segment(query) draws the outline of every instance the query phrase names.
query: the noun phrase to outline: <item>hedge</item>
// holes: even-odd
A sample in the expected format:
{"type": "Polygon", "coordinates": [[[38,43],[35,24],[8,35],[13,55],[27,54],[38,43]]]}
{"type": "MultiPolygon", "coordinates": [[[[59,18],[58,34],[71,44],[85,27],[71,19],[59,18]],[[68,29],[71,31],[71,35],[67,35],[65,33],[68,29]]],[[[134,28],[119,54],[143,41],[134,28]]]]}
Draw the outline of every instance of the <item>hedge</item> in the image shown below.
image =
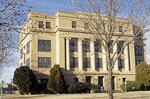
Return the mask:
{"type": "MultiPolygon", "coordinates": [[[[140,82],[134,81],[127,81],[126,87],[126,91],[137,91],[142,90],[143,86],[140,82]]],[[[120,85],[121,90],[124,91],[125,91],[125,83],[124,83],[120,85]]]]}

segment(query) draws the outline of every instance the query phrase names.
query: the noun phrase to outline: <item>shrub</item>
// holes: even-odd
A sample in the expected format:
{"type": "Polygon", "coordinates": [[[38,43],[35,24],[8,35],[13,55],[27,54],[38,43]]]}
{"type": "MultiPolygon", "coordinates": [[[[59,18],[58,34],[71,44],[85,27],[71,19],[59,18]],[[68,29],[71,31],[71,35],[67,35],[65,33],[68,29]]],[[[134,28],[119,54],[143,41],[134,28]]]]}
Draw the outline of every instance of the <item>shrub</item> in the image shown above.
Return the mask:
{"type": "Polygon", "coordinates": [[[50,90],[56,91],[57,93],[61,93],[65,91],[66,86],[64,78],[59,65],[54,65],[54,66],[52,69],[51,67],[49,79],[48,81],[47,88],[50,90]]]}
{"type": "Polygon", "coordinates": [[[33,70],[28,69],[30,68],[26,66],[22,66],[18,68],[17,68],[14,73],[13,82],[15,84],[16,84],[19,90],[20,94],[23,94],[21,95],[25,94],[29,94],[29,91],[30,93],[33,88],[34,88],[34,84],[35,86],[37,82],[36,79],[36,78],[32,71],[33,70]]]}
{"type": "MultiPolygon", "coordinates": [[[[126,90],[129,91],[137,91],[142,90],[143,86],[140,82],[134,81],[127,81],[126,90]]],[[[125,83],[122,83],[124,84],[120,84],[122,85],[120,86],[123,91],[125,91],[125,83]]]]}
{"type": "Polygon", "coordinates": [[[98,85],[91,84],[91,89],[95,92],[99,92],[100,90],[100,86],[98,85]]]}
{"type": "Polygon", "coordinates": [[[76,82],[78,83],[70,84],[70,86],[68,88],[68,92],[71,93],[85,93],[91,90],[91,89],[95,91],[97,91],[99,87],[98,85],[88,84],[90,83],[84,82],[86,83],[80,82],[76,82]]]}
{"type": "Polygon", "coordinates": [[[145,85],[145,88],[149,86],[150,86],[150,68],[149,64],[148,66],[146,62],[142,62],[136,66],[136,81],[137,81],[145,85]]]}
{"type": "Polygon", "coordinates": [[[68,88],[68,92],[71,93],[76,93],[76,84],[70,84],[70,86],[68,88]]]}

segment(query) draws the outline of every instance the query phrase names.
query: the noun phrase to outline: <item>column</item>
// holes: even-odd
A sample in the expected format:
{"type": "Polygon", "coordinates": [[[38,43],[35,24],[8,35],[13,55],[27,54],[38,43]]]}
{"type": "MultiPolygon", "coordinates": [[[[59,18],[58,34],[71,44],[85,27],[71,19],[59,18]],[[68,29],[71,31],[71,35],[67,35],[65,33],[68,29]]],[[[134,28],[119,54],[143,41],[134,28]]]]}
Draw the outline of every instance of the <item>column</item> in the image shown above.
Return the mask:
{"type": "Polygon", "coordinates": [[[83,64],[82,51],[82,38],[79,38],[78,43],[78,61],[79,71],[82,71],[83,69],[83,64]]]}
{"type": "Polygon", "coordinates": [[[130,43],[129,46],[129,54],[128,52],[130,59],[130,68],[131,72],[135,73],[135,67],[136,69],[135,64],[135,49],[134,48],[135,44],[134,46],[135,42],[134,41],[130,43]]]}
{"type": "Polygon", "coordinates": [[[106,61],[107,63],[106,58],[106,52],[102,44],[102,49],[103,57],[102,55],[103,59],[103,71],[106,72],[107,72],[107,66],[106,61]]]}
{"type": "Polygon", "coordinates": [[[92,39],[90,43],[90,48],[91,60],[91,71],[94,71],[95,69],[95,55],[94,44],[94,40],[92,39]]]}
{"type": "Polygon", "coordinates": [[[143,43],[143,50],[141,51],[144,51],[144,55],[143,53],[144,59],[142,60],[147,61],[147,55],[146,44],[146,40],[144,38],[143,43]]]}
{"type": "Polygon", "coordinates": [[[70,70],[70,49],[69,45],[70,47],[69,38],[66,38],[66,62],[67,60],[66,65],[67,70],[70,70]]]}
{"type": "Polygon", "coordinates": [[[125,71],[129,71],[129,59],[128,55],[129,55],[128,51],[128,47],[126,46],[124,50],[124,61],[125,71]]]}
{"type": "MultiPolygon", "coordinates": [[[[118,71],[118,59],[117,59],[114,65],[114,70],[117,71],[118,71]]],[[[117,42],[114,46],[114,53],[117,52],[117,42]]],[[[115,59],[116,59],[117,53],[116,54],[114,58],[115,59]]]]}

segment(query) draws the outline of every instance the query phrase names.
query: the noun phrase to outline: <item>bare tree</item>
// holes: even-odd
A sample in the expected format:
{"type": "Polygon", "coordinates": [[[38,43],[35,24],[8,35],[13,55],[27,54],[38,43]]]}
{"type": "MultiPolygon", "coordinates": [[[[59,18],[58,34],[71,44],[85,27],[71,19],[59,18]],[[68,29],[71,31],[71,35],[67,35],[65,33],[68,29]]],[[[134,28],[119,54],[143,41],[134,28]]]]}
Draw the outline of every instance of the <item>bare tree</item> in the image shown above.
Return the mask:
{"type": "Polygon", "coordinates": [[[145,33],[148,31],[149,14],[150,8],[149,4],[150,4],[149,0],[72,0],[71,2],[73,10],[74,11],[80,11],[76,13],[76,17],[86,24],[88,24],[88,33],[90,33],[95,37],[93,38],[101,40],[101,44],[102,44],[105,51],[106,57],[106,65],[108,69],[108,82],[107,80],[108,86],[108,95],[109,99],[113,99],[112,80],[112,76],[113,72],[112,69],[114,68],[115,62],[119,59],[122,54],[124,50],[129,44],[133,43],[137,40],[139,40],[143,38],[145,33]],[[112,53],[111,54],[111,50],[115,47],[113,46],[117,44],[119,45],[117,49],[112,53]],[[119,41],[123,38],[123,42],[119,41]]]}
{"type": "Polygon", "coordinates": [[[22,25],[22,21],[23,23],[25,19],[24,16],[29,10],[31,8],[25,4],[25,0],[0,0],[0,68],[2,68],[2,63],[4,63],[9,60],[10,57],[15,54],[18,50],[17,44],[18,40],[18,36],[20,25],[22,25]]]}

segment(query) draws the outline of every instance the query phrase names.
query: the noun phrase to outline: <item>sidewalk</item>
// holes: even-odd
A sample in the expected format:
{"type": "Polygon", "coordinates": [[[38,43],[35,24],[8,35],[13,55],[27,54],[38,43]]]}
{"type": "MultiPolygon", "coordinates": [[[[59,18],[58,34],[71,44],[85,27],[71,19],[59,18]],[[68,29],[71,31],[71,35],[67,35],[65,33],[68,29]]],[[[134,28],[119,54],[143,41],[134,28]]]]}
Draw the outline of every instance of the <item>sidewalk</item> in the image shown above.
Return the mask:
{"type": "MultiPolygon", "coordinates": [[[[108,94],[106,93],[91,93],[87,94],[53,94],[55,95],[50,94],[46,94],[30,95],[4,95],[4,98],[2,99],[108,99],[108,94]]],[[[137,92],[133,92],[119,93],[114,93],[114,99],[150,99],[150,91],[135,91],[137,92]]]]}

